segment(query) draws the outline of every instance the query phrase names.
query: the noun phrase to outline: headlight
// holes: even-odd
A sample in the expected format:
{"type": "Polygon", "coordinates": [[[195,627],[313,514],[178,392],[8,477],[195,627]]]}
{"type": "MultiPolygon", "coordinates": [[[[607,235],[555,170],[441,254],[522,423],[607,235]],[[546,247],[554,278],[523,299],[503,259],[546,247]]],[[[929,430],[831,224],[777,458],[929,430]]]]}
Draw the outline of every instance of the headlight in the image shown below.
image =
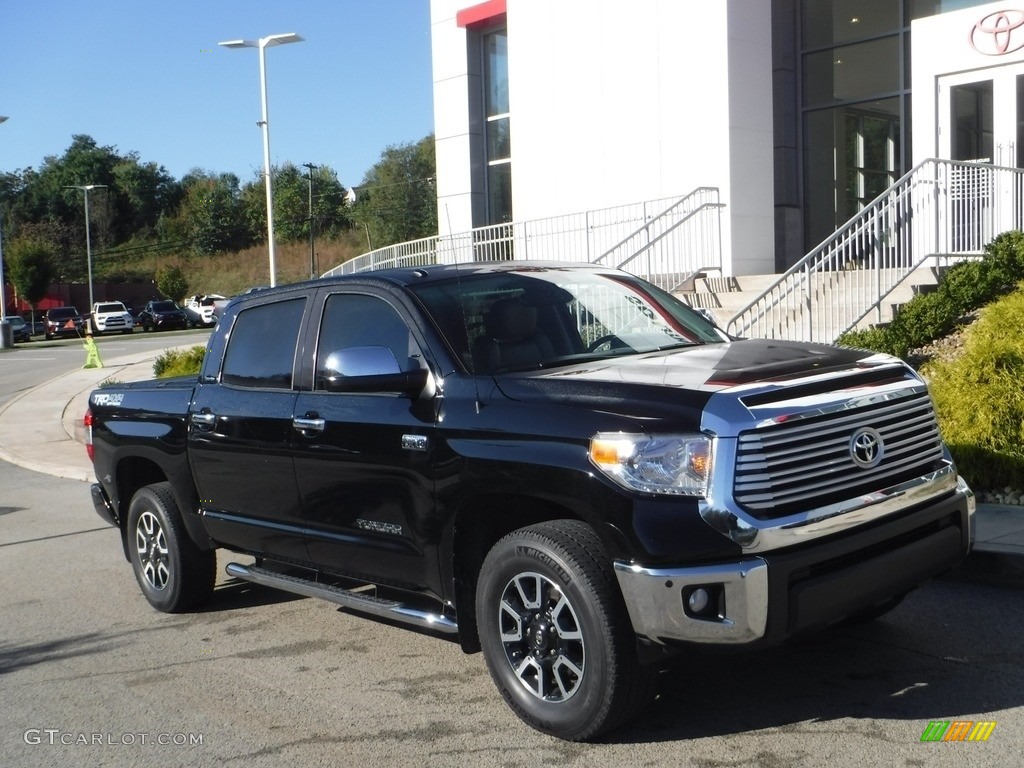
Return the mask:
{"type": "Polygon", "coordinates": [[[600,433],[591,438],[589,454],[591,462],[599,469],[624,487],[642,492],[702,497],[706,495],[712,462],[712,440],[707,436],[695,434],[667,435],[645,435],[614,433],[600,433]]]}

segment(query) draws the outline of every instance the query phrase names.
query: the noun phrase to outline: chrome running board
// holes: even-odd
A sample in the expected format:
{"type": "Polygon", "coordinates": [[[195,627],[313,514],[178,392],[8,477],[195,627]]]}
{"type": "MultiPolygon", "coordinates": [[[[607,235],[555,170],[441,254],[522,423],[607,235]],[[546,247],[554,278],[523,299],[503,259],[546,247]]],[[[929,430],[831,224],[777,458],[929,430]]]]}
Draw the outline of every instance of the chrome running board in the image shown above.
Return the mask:
{"type": "Polygon", "coordinates": [[[402,603],[277,572],[257,566],[246,566],[236,563],[228,563],[225,571],[231,576],[258,584],[302,595],[326,600],[344,607],[400,622],[448,634],[458,633],[457,624],[449,618],[410,607],[402,603]]]}

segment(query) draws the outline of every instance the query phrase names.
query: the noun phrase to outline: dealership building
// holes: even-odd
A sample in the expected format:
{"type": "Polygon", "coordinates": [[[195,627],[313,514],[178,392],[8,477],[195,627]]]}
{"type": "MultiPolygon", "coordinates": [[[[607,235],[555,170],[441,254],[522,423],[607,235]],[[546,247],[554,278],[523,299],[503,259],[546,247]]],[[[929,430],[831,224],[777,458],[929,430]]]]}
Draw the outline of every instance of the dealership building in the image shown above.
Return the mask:
{"type": "Polygon", "coordinates": [[[646,201],[680,198],[699,188],[716,189],[723,274],[746,275],[784,271],[917,165],[930,158],[967,160],[1011,168],[1024,167],[1024,0],[991,3],[970,0],[504,0],[431,0],[432,42],[439,230],[442,237],[491,225],[545,219],[646,201]]]}

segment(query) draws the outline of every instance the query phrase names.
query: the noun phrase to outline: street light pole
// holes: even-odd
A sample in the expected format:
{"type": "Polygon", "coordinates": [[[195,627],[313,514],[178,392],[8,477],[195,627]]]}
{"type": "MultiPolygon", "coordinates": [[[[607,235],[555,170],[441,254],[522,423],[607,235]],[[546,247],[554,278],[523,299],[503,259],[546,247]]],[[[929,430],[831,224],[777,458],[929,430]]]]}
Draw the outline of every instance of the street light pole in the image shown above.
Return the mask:
{"type": "MultiPolygon", "coordinates": [[[[4,349],[13,346],[13,338],[8,328],[8,323],[6,313],[6,285],[3,268],[2,237],[0,233],[0,349],[4,349]]],[[[0,123],[4,122],[9,118],[6,116],[0,116],[0,123]]],[[[0,211],[0,230],[2,230],[2,211],[0,211]]]]}
{"type": "Polygon", "coordinates": [[[275,246],[273,211],[273,202],[269,129],[265,49],[270,46],[304,41],[302,37],[294,33],[272,35],[255,40],[247,40],[243,39],[219,42],[219,45],[229,48],[238,48],[253,47],[258,48],[261,86],[262,118],[259,124],[262,128],[264,157],[264,172],[266,196],[268,239],[269,272],[270,286],[275,287],[276,281],[275,246]]]}
{"type": "Polygon", "coordinates": [[[304,163],[303,167],[307,168],[308,172],[309,188],[308,198],[309,206],[309,232],[310,254],[310,279],[314,279],[316,275],[315,262],[313,219],[313,200],[312,196],[313,172],[318,166],[311,163],[304,163]]]}
{"type": "Polygon", "coordinates": [[[92,311],[94,303],[92,262],[91,255],[90,221],[89,216],[89,191],[98,188],[106,188],[108,185],[100,184],[91,184],[87,185],[76,185],[66,186],[65,188],[81,189],[84,193],[85,221],[85,230],[87,254],[88,287],[89,295],[89,306],[88,311],[92,311]]]}

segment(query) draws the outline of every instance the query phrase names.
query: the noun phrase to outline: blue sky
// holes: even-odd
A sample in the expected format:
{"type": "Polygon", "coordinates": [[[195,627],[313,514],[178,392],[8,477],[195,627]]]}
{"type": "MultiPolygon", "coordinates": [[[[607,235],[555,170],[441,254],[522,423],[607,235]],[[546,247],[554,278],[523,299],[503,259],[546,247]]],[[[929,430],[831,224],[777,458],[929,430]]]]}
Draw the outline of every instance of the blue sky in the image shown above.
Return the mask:
{"type": "Polygon", "coordinates": [[[258,50],[220,48],[219,41],[295,32],[306,41],[266,49],[272,163],[313,163],[331,166],[345,186],[357,185],[386,146],[416,141],[433,131],[429,1],[421,0],[0,0],[0,114],[10,119],[0,127],[0,172],[40,166],[45,156],[64,154],[74,134],[90,134],[98,143],[164,166],[177,179],[193,168],[236,173],[243,183],[256,177],[263,161],[258,50]]]}

